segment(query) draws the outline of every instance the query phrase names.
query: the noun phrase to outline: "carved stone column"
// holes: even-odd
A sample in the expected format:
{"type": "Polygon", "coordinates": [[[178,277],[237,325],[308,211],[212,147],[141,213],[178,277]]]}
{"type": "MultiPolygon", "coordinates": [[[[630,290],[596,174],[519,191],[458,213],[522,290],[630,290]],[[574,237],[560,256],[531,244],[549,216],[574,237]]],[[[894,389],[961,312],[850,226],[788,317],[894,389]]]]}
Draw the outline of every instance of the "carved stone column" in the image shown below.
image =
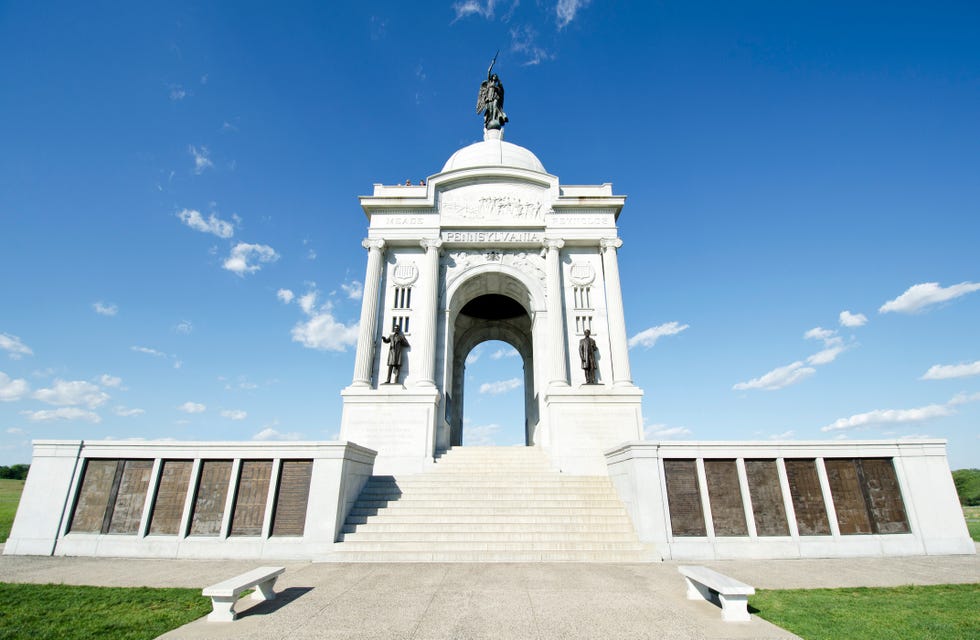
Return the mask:
{"type": "Polygon", "coordinates": [[[628,345],[619,271],[617,249],[622,246],[622,240],[618,238],[607,238],[600,241],[606,293],[609,331],[611,347],[611,358],[613,381],[614,385],[632,385],[628,351],[628,345]]]}
{"type": "Polygon", "coordinates": [[[566,336],[564,320],[560,266],[560,250],[564,245],[564,241],[560,239],[546,239],[544,244],[547,250],[546,262],[547,306],[549,333],[551,341],[550,352],[549,385],[568,385],[567,363],[565,354],[566,344],[566,336]]]}
{"type": "Polygon", "coordinates": [[[352,386],[359,387],[371,387],[373,357],[376,339],[374,335],[376,324],[380,282],[382,273],[382,261],[385,242],[381,239],[365,239],[362,243],[363,248],[368,249],[368,257],[362,301],[357,348],[352,386]]]}
{"type": "Polygon", "coordinates": [[[420,283],[420,300],[418,317],[421,321],[418,325],[418,342],[419,348],[417,352],[420,357],[415,363],[418,371],[418,385],[428,387],[435,386],[434,374],[439,278],[439,263],[440,249],[443,243],[442,239],[421,239],[420,244],[426,252],[420,283]]]}

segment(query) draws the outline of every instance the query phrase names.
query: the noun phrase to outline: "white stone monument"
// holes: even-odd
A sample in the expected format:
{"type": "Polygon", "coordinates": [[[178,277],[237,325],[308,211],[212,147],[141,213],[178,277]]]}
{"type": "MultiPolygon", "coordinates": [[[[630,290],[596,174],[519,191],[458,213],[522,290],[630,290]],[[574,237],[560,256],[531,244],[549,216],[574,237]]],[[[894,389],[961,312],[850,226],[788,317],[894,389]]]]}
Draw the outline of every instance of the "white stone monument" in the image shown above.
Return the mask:
{"type": "Polygon", "coordinates": [[[606,474],[603,451],[622,442],[642,438],[641,391],[631,380],[617,253],[622,244],[615,225],[626,198],[613,194],[611,185],[563,186],[528,149],[504,141],[502,129],[485,130],[484,140],[457,151],[425,185],[375,186],[373,195],[360,198],[369,222],[367,268],[353,383],[342,392],[344,404],[340,438],[377,450],[376,473],[423,472],[438,454],[463,443],[465,357],[475,345],[490,339],[507,342],[520,353],[525,367],[525,444],[543,449],[555,469],[574,474],[606,474]],[[388,349],[380,340],[399,325],[410,343],[397,381],[386,385],[388,349]],[[597,344],[596,384],[587,384],[577,348],[587,329],[597,344]]]}

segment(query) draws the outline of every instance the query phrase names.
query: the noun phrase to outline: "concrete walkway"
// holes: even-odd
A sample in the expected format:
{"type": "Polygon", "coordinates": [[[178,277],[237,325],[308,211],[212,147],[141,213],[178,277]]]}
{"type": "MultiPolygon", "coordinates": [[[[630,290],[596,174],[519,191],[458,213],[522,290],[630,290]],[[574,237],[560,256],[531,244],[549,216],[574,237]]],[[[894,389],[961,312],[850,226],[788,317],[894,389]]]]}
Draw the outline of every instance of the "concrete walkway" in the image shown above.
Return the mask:
{"type": "MultiPolygon", "coordinates": [[[[227,638],[241,639],[372,638],[454,639],[473,638],[569,639],[584,638],[756,639],[797,637],[758,618],[746,623],[722,623],[719,608],[706,602],[685,600],[683,579],[677,571],[678,562],[651,564],[318,564],[285,561],[286,571],[277,584],[278,599],[255,604],[247,598],[236,605],[241,617],[234,623],[210,623],[200,619],[161,637],[169,639],[227,638]]],[[[702,563],[759,588],[804,588],[846,586],[884,586],[980,582],[980,556],[939,557],[731,561],[702,563]]],[[[57,583],[114,586],[176,586],[200,588],[268,562],[68,558],[0,556],[0,580],[7,582],[57,583]]]]}

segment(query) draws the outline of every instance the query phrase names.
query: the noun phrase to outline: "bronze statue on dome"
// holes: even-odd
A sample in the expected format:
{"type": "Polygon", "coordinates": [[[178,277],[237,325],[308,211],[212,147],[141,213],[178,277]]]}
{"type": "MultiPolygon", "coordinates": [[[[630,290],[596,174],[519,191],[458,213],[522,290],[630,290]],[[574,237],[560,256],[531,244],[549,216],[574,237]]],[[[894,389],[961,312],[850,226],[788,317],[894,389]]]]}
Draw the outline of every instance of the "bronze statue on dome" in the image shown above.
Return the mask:
{"type": "Polygon", "coordinates": [[[484,114],[485,130],[501,129],[509,120],[503,110],[504,102],[504,88],[497,74],[492,72],[499,50],[491,62],[487,74],[487,79],[481,83],[475,112],[484,114]]]}

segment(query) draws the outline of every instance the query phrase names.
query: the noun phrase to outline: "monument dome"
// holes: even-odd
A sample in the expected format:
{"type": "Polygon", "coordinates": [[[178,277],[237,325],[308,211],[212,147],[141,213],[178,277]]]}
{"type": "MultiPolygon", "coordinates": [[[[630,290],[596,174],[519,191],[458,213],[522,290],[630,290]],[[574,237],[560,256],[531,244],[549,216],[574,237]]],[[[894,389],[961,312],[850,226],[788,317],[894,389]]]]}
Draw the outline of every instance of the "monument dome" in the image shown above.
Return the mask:
{"type": "Polygon", "coordinates": [[[484,141],[472,144],[456,151],[447,161],[443,167],[442,172],[478,167],[499,166],[520,168],[542,173],[546,173],[545,169],[539,159],[528,149],[502,140],[502,132],[498,130],[486,130],[484,141]]]}

